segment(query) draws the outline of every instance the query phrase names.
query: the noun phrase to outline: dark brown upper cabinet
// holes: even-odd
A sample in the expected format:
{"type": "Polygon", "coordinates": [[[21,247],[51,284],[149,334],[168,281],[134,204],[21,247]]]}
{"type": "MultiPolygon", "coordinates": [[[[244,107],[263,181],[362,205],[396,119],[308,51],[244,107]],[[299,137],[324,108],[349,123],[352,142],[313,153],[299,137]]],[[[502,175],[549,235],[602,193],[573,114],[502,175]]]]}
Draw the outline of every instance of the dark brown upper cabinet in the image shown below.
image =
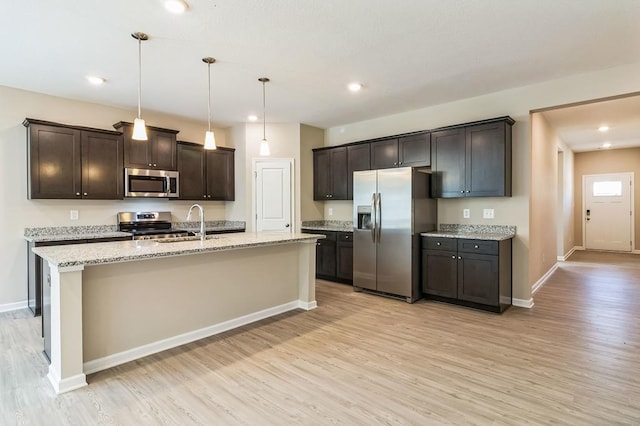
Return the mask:
{"type": "Polygon", "coordinates": [[[182,141],[177,144],[178,167],[180,182],[180,199],[189,200],[216,200],[233,201],[235,197],[234,156],[234,148],[219,147],[215,150],[204,150],[202,145],[182,141]]]}
{"type": "Polygon", "coordinates": [[[421,133],[415,135],[400,137],[398,140],[398,167],[426,167],[431,166],[431,133],[421,133]]]}
{"type": "Polygon", "coordinates": [[[133,124],[123,121],[113,124],[113,127],[122,131],[124,138],[124,167],[131,168],[156,169],[163,170],[177,170],[177,145],[176,136],[179,131],[150,126],[146,126],[148,139],[147,141],[132,140],[133,124]]]}
{"type": "Polygon", "coordinates": [[[514,122],[509,116],[497,119],[450,129],[432,132],[433,170],[434,175],[432,191],[433,196],[439,198],[484,197],[511,196],[511,151],[512,147],[511,134],[511,128],[514,122]]]}
{"type": "Polygon", "coordinates": [[[313,151],[314,159],[314,200],[346,200],[348,196],[347,171],[347,147],[337,147],[335,148],[326,148],[318,149],[313,151]]]}
{"type": "Polygon", "coordinates": [[[353,173],[356,171],[371,170],[370,155],[370,145],[366,143],[364,144],[352,145],[347,147],[347,199],[353,199],[353,173]]]}
{"type": "Polygon", "coordinates": [[[370,143],[371,169],[379,169],[399,167],[426,167],[431,165],[431,156],[430,133],[421,133],[392,139],[376,141],[370,143]]]}
{"type": "Polygon", "coordinates": [[[377,141],[370,143],[370,157],[371,169],[381,169],[398,167],[398,139],[388,139],[377,141]]]}
{"type": "Polygon", "coordinates": [[[28,199],[123,199],[123,139],[121,134],[117,132],[73,126],[26,118],[23,123],[27,128],[29,177],[28,182],[28,199]]]}

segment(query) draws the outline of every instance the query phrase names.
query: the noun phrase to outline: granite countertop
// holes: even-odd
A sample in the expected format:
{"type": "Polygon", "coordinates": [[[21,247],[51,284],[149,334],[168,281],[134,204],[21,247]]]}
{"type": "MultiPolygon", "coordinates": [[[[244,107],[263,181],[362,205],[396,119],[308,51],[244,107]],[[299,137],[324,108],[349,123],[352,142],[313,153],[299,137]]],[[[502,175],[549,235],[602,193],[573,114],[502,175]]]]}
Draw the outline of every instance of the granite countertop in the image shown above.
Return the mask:
{"type": "MultiPolygon", "coordinates": [[[[49,227],[25,228],[24,233],[25,240],[32,242],[62,241],[75,240],[84,240],[105,238],[128,237],[132,237],[133,234],[128,232],[120,232],[117,225],[93,225],[87,226],[49,227]]],[[[245,231],[245,222],[239,221],[205,221],[206,232],[245,231]]],[[[172,228],[196,232],[199,232],[199,222],[195,221],[188,222],[176,222],[172,223],[172,228]]]]}
{"type": "Polygon", "coordinates": [[[302,229],[322,231],[352,232],[353,232],[353,221],[341,221],[302,221],[302,229]]]}
{"type": "Polygon", "coordinates": [[[210,236],[203,242],[198,239],[185,241],[181,238],[176,242],[159,242],[159,240],[148,240],[113,242],[89,244],[79,244],[60,246],[37,247],[33,249],[34,253],[58,267],[68,267],[80,265],[92,265],[122,262],[164,257],[197,254],[218,251],[256,247],[317,240],[326,237],[322,235],[305,234],[297,233],[293,234],[269,232],[251,233],[243,232],[210,236]]]}
{"type": "Polygon", "coordinates": [[[132,237],[131,233],[118,231],[117,225],[99,225],[95,226],[81,226],[25,228],[24,233],[25,240],[32,242],[58,241],[69,240],[81,240],[105,238],[132,237]]]}
{"type": "Polygon", "coordinates": [[[504,225],[468,225],[446,224],[440,224],[440,230],[422,233],[421,236],[452,238],[474,239],[485,240],[492,240],[499,241],[514,238],[516,234],[516,227],[504,225]]]}
{"type": "MultiPolygon", "coordinates": [[[[245,230],[246,226],[245,222],[241,221],[205,221],[205,231],[230,231],[245,230]]],[[[196,232],[199,232],[200,228],[200,223],[197,221],[189,221],[187,222],[173,222],[172,225],[173,228],[196,232]]]]}

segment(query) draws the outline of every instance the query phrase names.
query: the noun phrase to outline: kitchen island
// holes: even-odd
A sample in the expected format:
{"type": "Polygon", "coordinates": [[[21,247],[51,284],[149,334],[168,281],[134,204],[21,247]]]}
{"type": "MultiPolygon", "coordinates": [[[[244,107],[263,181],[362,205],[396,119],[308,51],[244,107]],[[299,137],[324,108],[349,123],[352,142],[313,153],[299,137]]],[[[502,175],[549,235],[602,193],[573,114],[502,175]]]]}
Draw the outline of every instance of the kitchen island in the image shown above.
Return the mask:
{"type": "Polygon", "coordinates": [[[323,236],[308,234],[259,233],[235,233],[208,237],[205,241],[195,240],[168,242],[148,241],[131,241],[44,247],[37,247],[32,250],[46,261],[51,289],[51,363],[48,376],[57,393],[67,392],[86,385],[86,375],[145,356],[295,309],[315,309],[315,241],[323,236]]]}

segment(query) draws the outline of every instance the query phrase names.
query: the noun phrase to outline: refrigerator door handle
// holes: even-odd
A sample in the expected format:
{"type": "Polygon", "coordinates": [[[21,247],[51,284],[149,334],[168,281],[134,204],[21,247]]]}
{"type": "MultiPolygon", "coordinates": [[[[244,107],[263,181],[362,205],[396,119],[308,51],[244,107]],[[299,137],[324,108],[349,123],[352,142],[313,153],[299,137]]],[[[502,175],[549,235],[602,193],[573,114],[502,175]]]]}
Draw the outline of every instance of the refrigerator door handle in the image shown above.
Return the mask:
{"type": "Polygon", "coordinates": [[[377,192],[376,200],[375,213],[377,217],[375,222],[376,224],[376,241],[378,242],[380,241],[381,227],[382,226],[381,219],[381,194],[377,192]]]}
{"type": "Polygon", "coordinates": [[[372,192],[371,203],[371,218],[372,222],[371,227],[371,232],[372,242],[375,243],[376,241],[376,221],[375,204],[376,194],[372,192]]]}

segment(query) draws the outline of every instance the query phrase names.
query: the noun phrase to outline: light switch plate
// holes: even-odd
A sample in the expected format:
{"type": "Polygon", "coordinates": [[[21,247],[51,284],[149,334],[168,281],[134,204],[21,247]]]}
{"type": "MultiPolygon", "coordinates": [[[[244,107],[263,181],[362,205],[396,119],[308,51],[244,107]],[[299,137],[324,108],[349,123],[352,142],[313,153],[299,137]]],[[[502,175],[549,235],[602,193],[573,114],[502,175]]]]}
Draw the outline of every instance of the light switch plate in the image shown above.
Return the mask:
{"type": "Polygon", "coordinates": [[[486,219],[493,219],[494,217],[494,209],[483,209],[483,218],[486,219]]]}
{"type": "Polygon", "coordinates": [[[79,214],[78,210],[70,210],[70,220],[78,220],[79,218],[79,214]]]}
{"type": "Polygon", "coordinates": [[[463,218],[470,218],[470,209],[463,209],[463,218]]]}
{"type": "Polygon", "coordinates": [[[332,216],[333,214],[333,208],[328,208],[328,216],[332,216]]]}

